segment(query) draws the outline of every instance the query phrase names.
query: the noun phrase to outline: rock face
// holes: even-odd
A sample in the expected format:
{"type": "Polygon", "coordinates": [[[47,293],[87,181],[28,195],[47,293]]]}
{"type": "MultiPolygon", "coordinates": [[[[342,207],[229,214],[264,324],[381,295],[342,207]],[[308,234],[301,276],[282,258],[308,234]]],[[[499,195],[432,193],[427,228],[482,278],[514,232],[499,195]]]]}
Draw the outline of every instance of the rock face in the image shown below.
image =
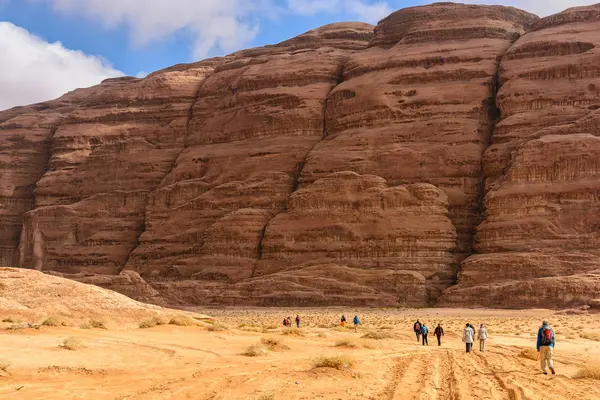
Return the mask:
{"type": "Polygon", "coordinates": [[[583,304],[600,295],[599,231],[600,87],[596,46],[600,40],[599,6],[578,8],[544,19],[510,7],[438,3],[396,11],[375,26],[349,22],[325,26],[276,45],[241,51],[225,57],[158,71],[144,79],[124,78],[71,93],[56,101],[0,112],[0,215],[1,263],[64,274],[72,278],[112,288],[145,301],[184,304],[339,305],[471,305],[513,307],[583,304]]]}
{"type": "Polygon", "coordinates": [[[486,191],[481,222],[476,230],[475,250],[480,254],[469,258],[463,263],[457,286],[447,291],[443,299],[448,302],[501,307],[552,307],[560,305],[587,303],[600,293],[600,48],[600,5],[572,9],[539,21],[509,49],[502,60],[500,78],[501,86],[496,99],[502,117],[495,129],[492,144],[484,156],[486,191]]]}

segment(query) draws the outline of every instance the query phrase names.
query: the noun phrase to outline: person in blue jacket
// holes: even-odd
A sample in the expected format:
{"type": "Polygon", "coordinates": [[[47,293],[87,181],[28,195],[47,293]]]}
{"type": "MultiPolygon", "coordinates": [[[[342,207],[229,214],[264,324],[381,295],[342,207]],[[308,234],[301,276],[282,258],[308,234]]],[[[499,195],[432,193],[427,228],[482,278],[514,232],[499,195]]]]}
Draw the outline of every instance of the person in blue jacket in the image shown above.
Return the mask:
{"type": "Polygon", "coordinates": [[[547,321],[543,321],[543,325],[539,328],[537,338],[537,350],[540,354],[540,362],[542,371],[546,375],[548,374],[547,367],[549,368],[553,375],[556,373],[553,364],[553,358],[552,360],[554,345],[555,347],[555,334],[553,330],[549,325],[547,321]]]}
{"type": "Polygon", "coordinates": [[[428,345],[428,329],[424,322],[422,325],[421,331],[422,339],[422,345],[428,345]]]}
{"type": "Polygon", "coordinates": [[[357,315],[355,315],[355,318],[354,316],[353,321],[355,332],[357,331],[358,325],[360,325],[360,321],[357,315]]]}

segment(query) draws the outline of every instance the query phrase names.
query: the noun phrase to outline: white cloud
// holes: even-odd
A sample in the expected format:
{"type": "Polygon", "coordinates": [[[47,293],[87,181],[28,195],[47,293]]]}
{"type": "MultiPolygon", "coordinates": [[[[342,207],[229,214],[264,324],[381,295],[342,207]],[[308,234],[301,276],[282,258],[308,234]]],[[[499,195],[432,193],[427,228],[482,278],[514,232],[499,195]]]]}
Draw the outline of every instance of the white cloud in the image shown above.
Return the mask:
{"type": "MultiPolygon", "coordinates": [[[[461,0],[460,2],[472,4],[492,4],[490,5],[498,4],[516,7],[533,13],[543,17],[560,12],[568,8],[595,4],[599,2],[599,0],[503,0],[461,0]]],[[[439,0],[443,2],[448,0],[439,0]]]]}
{"type": "Polygon", "coordinates": [[[195,37],[192,52],[195,59],[203,58],[212,53],[232,52],[248,46],[258,33],[259,19],[274,18],[281,12],[281,8],[276,5],[275,0],[104,0],[28,0],[49,3],[59,12],[77,15],[84,15],[93,20],[98,20],[108,27],[123,25],[129,29],[132,41],[135,46],[145,46],[155,41],[164,39],[178,32],[185,31],[195,37]]]}
{"type": "Polygon", "coordinates": [[[339,13],[343,12],[357,17],[362,21],[374,24],[384,17],[394,11],[386,1],[378,1],[374,2],[365,0],[287,0],[289,8],[295,13],[300,15],[311,16],[320,13],[339,13]]]}
{"type": "Polygon", "coordinates": [[[68,91],[76,88],[92,86],[109,77],[123,76],[122,72],[114,69],[106,62],[100,58],[86,54],[80,51],[66,49],[60,42],[50,43],[39,37],[33,35],[26,30],[7,22],[0,22],[0,101],[0,110],[20,105],[49,100],[58,97],[68,91]]]}

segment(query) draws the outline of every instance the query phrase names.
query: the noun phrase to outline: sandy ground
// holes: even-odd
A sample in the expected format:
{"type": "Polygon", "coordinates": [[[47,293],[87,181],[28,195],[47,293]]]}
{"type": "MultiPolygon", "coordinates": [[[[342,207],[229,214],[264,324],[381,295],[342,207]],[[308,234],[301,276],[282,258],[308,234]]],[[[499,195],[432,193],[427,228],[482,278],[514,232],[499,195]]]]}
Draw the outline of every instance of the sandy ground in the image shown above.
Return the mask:
{"type": "Polygon", "coordinates": [[[599,315],[556,315],[549,311],[511,311],[436,309],[412,310],[382,310],[301,309],[302,329],[285,334],[281,322],[284,316],[295,317],[296,310],[280,309],[204,309],[198,311],[214,316],[227,330],[209,329],[211,325],[188,327],[165,325],[147,329],[84,329],[69,327],[43,327],[39,329],[0,330],[0,399],[227,399],[592,399],[600,399],[600,381],[574,378],[580,368],[600,361],[600,323],[599,315]],[[549,319],[558,335],[555,356],[556,376],[542,376],[538,362],[518,355],[523,349],[534,348],[537,328],[543,318],[549,319]],[[461,342],[462,328],[467,321],[475,325],[487,323],[490,335],[486,352],[465,353],[461,342]],[[417,316],[432,329],[439,321],[447,333],[440,348],[431,336],[429,347],[418,344],[410,329],[417,316]],[[316,359],[340,355],[355,363],[353,367],[340,370],[328,368],[312,368],[316,359]],[[343,312],[350,321],[357,312],[363,323],[358,332],[338,326],[337,321],[343,312]],[[84,347],[69,351],[59,347],[64,339],[76,336],[84,347]],[[240,354],[253,345],[258,345],[259,356],[251,357],[240,354]],[[260,342],[265,338],[273,338],[281,342],[272,349],[260,342]],[[392,337],[383,339],[366,339],[361,337],[369,332],[392,337]]]}

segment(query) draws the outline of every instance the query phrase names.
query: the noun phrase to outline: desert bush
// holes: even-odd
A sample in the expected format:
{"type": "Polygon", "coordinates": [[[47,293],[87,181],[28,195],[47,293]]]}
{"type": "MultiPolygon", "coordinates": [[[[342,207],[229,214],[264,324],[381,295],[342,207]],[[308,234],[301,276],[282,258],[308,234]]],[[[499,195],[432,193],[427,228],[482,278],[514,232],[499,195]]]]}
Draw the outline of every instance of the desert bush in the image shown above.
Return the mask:
{"type": "Polygon", "coordinates": [[[577,379],[589,379],[600,380],[600,365],[583,365],[574,376],[577,379]]]}
{"type": "Polygon", "coordinates": [[[168,324],[169,322],[170,321],[165,318],[161,317],[154,317],[147,320],[142,321],[139,325],[139,328],[151,328],[156,326],[168,324]]]}
{"type": "Polygon", "coordinates": [[[259,399],[256,400],[275,400],[275,396],[272,394],[264,394],[257,398],[259,399]]]}
{"type": "Polygon", "coordinates": [[[241,354],[248,357],[253,357],[265,355],[267,352],[265,348],[259,345],[251,345],[242,353],[241,354]]]}
{"type": "Polygon", "coordinates": [[[43,326],[55,327],[62,326],[66,326],[66,322],[65,324],[62,320],[61,322],[57,317],[47,317],[42,323],[43,326]]]}
{"type": "Polygon", "coordinates": [[[65,339],[59,347],[69,350],[74,351],[82,348],[85,347],[82,341],[79,339],[75,337],[70,337],[66,339],[65,339]]]}
{"type": "Polygon", "coordinates": [[[221,331],[225,331],[229,329],[227,326],[217,322],[216,322],[211,325],[207,327],[208,331],[215,332],[221,331]]]}
{"type": "Polygon", "coordinates": [[[359,346],[354,342],[352,340],[346,339],[341,339],[337,341],[336,341],[334,345],[336,347],[338,347],[355,348],[359,346]]]}
{"type": "Polygon", "coordinates": [[[273,337],[269,337],[267,338],[263,338],[261,339],[261,343],[271,348],[276,347],[281,345],[281,341],[279,338],[273,337]]]}
{"type": "Polygon", "coordinates": [[[285,329],[282,333],[284,335],[288,335],[305,336],[305,332],[297,328],[287,328],[289,329],[285,329]]]}
{"type": "Polygon", "coordinates": [[[364,339],[372,339],[376,340],[389,339],[393,337],[389,332],[388,332],[371,331],[366,333],[361,337],[364,339]]]}
{"type": "Polygon", "coordinates": [[[7,317],[7,318],[2,319],[2,322],[7,323],[22,323],[23,321],[19,319],[11,317],[7,317]]]}
{"type": "Polygon", "coordinates": [[[584,332],[579,335],[583,338],[594,341],[600,341],[600,333],[596,333],[584,332]]]}
{"type": "Polygon", "coordinates": [[[100,320],[92,319],[89,321],[89,325],[91,328],[102,329],[107,329],[104,322],[100,320]]]}
{"type": "Polygon", "coordinates": [[[332,357],[321,357],[315,360],[313,364],[313,369],[324,368],[330,368],[340,370],[350,369],[355,365],[355,361],[351,358],[346,356],[334,356],[332,357]]]}
{"type": "Polygon", "coordinates": [[[519,357],[520,357],[532,360],[538,360],[539,358],[539,354],[535,349],[531,348],[526,348],[528,349],[524,349],[519,353],[519,357]]]}
{"type": "Polygon", "coordinates": [[[187,316],[177,316],[170,319],[169,324],[173,325],[182,326],[196,326],[197,324],[193,319],[187,316]]]}

